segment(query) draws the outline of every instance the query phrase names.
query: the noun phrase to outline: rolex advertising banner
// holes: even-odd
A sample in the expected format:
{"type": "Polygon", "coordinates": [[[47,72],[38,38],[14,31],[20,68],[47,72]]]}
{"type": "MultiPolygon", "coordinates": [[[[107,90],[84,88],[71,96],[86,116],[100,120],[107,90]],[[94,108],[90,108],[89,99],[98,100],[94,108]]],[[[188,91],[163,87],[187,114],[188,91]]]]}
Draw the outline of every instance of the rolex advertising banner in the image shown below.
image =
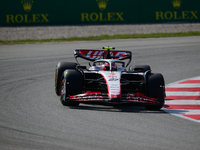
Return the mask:
{"type": "Polygon", "coordinates": [[[200,22],[200,0],[56,0],[8,0],[6,1],[2,1],[0,7],[0,26],[26,26],[49,25],[79,25],[83,24],[87,25],[98,24],[120,24],[153,23],[173,23],[196,22],[200,22]]]}

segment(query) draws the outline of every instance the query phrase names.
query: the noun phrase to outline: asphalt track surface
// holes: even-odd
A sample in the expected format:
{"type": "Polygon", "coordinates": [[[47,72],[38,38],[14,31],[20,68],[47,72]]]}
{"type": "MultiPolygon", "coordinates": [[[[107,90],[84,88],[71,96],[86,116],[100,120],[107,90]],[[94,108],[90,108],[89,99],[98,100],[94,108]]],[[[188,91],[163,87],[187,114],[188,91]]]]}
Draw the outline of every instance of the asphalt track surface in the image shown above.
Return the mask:
{"type": "Polygon", "coordinates": [[[162,111],[146,111],[143,106],[118,106],[86,105],[82,104],[78,107],[71,108],[62,106],[54,91],[54,73],[56,64],[60,61],[74,61],[73,52],[75,48],[84,48],[99,49],[103,46],[114,46],[118,49],[130,50],[133,54],[132,64],[149,64],[154,72],[159,72],[163,74],[165,78],[166,84],[187,78],[195,77],[200,75],[200,37],[180,37],[182,38],[137,39],[119,40],[99,41],[77,42],[54,43],[15,45],[8,45],[0,46],[0,68],[1,72],[0,77],[0,150],[32,150],[36,149],[45,150],[61,150],[65,149],[86,150],[120,150],[124,149],[129,150],[146,150],[196,150],[200,148],[200,125],[199,123],[183,119],[169,114],[162,111]]]}

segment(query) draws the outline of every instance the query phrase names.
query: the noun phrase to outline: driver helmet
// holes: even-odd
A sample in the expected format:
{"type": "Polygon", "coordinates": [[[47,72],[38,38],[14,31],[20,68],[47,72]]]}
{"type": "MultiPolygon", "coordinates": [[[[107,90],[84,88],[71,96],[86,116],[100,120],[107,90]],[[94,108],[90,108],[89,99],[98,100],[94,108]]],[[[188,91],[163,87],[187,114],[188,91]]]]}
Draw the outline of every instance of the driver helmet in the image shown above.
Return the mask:
{"type": "Polygon", "coordinates": [[[101,70],[108,71],[110,70],[110,66],[109,63],[106,63],[101,66],[101,70]]]}
{"type": "Polygon", "coordinates": [[[117,71],[117,67],[115,63],[112,63],[111,68],[112,66],[112,71],[117,71]]]}

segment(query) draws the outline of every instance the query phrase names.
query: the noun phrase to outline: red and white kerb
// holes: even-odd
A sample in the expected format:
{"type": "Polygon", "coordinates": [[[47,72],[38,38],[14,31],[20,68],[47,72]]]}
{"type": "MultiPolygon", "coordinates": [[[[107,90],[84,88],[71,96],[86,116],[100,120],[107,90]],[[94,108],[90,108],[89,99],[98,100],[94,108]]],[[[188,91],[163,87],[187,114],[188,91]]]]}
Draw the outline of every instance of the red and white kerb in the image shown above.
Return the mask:
{"type": "Polygon", "coordinates": [[[166,95],[165,104],[163,110],[174,115],[200,123],[200,76],[198,77],[197,77],[180,81],[167,85],[166,91],[166,95]]]}

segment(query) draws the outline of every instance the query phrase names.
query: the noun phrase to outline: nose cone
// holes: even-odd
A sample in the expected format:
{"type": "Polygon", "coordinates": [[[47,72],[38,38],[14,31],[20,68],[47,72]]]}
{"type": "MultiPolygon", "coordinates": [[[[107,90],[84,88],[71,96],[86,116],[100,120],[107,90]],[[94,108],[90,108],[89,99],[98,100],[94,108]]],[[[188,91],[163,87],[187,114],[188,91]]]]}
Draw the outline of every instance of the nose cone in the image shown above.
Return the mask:
{"type": "Polygon", "coordinates": [[[113,71],[102,71],[101,74],[104,78],[106,82],[108,91],[108,95],[109,99],[114,100],[120,99],[121,97],[121,86],[120,82],[121,78],[121,72],[113,71]]]}

